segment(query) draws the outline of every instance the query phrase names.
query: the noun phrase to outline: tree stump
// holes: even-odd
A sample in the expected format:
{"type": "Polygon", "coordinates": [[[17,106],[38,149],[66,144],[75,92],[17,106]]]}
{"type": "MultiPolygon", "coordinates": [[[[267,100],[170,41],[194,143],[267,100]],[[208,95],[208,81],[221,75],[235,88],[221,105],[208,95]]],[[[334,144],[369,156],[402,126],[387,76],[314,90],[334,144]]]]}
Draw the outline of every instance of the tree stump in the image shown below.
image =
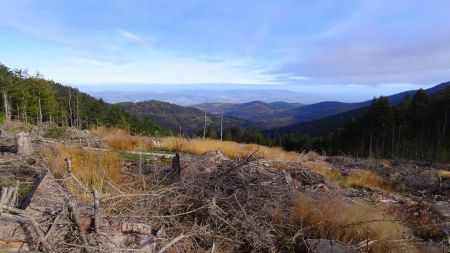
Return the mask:
{"type": "Polygon", "coordinates": [[[24,132],[21,132],[16,135],[17,143],[17,154],[22,155],[31,155],[33,151],[31,140],[31,138],[28,133],[24,132]]]}

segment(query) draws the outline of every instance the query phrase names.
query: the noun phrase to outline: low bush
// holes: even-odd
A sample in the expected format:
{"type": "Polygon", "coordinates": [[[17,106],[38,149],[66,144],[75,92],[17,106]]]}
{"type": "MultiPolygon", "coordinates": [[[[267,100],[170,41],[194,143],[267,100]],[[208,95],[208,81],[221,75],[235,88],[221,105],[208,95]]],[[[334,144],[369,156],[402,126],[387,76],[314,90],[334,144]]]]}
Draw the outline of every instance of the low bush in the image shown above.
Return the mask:
{"type": "Polygon", "coordinates": [[[58,139],[61,139],[67,136],[67,128],[63,127],[56,126],[52,126],[48,128],[47,131],[46,137],[58,139]]]}

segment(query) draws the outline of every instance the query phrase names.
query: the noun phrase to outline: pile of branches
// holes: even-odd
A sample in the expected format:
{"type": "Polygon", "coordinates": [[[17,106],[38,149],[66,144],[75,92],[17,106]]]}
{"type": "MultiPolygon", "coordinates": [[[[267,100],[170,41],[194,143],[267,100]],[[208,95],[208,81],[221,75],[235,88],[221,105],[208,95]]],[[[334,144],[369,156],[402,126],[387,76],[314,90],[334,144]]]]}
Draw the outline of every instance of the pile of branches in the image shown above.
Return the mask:
{"type": "Polygon", "coordinates": [[[173,169],[154,170],[145,177],[150,188],[144,192],[130,193],[103,199],[104,212],[107,213],[107,217],[128,222],[137,222],[144,223],[155,229],[159,241],[157,249],[176,241],[175,248],[182,252],[207,251],[212,252],[216,249],[223,249],[236,251],[278,252],[283,245],[285,238],[291,238],[297,229],[289,223],[291,199],[294,190],[286,181],[286,175],[283,171],[267,169],[259,162],[249,158],[242,161],[223,161],[213,173],[191,173],[181,178],[173,169]]]}
{"type": "MultiPolygon", "coordinates": [[[[154,252],[162,253],[174,248],[179,252],[215,252],[219,251],[262,252],[278,252],[287,246],[286,239],[292,239],[298,228],[291,224],[290,219],[291,199],[296,190],[288,183],[289,175],[281,170],[267,168],[263,163],[250,156],[244,160],[222,160],[214,171],[206,173],[198,172],[180,174],[174,167],[162,166],[147,167],[140,173],[130,178],[130,184],[117,186],[117,194],[100,194],[94,189],[89,189],[72,173],[71,160],[67,159],[67,177],[57,180],[64,186],[72,182],[91,197],[93,201],[80,201],[68,192],[61,207],[36,217],[24,210],[16,208],[11,204],[0,203],[0,218],[30,224],[38,242],[38,247],[41,251],[54,252],[82,251],[87,252],[109,252],[113,251],[154,252]]],[[[50,174],[46,174],[49,181],[54,180],[50,174]]]]}

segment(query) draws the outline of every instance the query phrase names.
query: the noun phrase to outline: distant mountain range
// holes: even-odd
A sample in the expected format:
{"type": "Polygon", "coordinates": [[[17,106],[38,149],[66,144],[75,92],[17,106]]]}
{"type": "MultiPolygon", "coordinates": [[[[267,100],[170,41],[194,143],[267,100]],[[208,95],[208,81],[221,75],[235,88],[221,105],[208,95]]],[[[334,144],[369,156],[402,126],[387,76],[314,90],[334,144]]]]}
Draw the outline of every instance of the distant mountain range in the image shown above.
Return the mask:
{"type": "MultiPolygon", "coordinates": [[[[294,102],[279,102],[281,101],[269,102],[256,101],[245,103],[202,103],[191,106],[181,106],[160,101],[150,100],[150,101],[134,103],[133,102],[119,103],[126,111],[139,116],[151,116],[154,121],[162,127],[178,133],[180,124],[181,124],[184,133],[190,135],[195,134],[203,128],[204,116],[204,111],[207,111],[208,121],[208,126],[219,128],[221,114],[224,114],[224,127],[228,127],[237,126],[245,128],[257,128],[265,131],[265,133],[274,136],[286,133],[291,133],[320,134],[340,126],[346,123],[354,117],[357,117],[364,109],[371,105],[371,100],[358,103],[348,103],[332,101],[328,101],[306,105],[294,102]]],[[[414,95],[417,90],[411,90],[392,95],[387,97],[393,105],[399,104],[408,95],[414,95]]],[[[441,90],[450,85],[450,82],[446,82],[425,90],[428,93],[433,93],[441,90]]]]}

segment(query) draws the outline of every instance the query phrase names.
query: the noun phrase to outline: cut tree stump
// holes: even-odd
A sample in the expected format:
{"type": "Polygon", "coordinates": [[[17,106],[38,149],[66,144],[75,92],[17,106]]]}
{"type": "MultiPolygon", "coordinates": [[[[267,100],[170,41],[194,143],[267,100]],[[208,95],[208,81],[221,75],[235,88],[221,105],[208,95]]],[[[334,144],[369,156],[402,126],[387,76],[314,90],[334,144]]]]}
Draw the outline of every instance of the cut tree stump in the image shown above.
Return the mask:
{"type": "Polygon", "coordinates": [[[31,155],[33,152],[32,144],[31,142],[31,138],[28,133],[24,132],[21,132],[16,135],[17,143],[17,154],[22,155],[31,155]]]}

